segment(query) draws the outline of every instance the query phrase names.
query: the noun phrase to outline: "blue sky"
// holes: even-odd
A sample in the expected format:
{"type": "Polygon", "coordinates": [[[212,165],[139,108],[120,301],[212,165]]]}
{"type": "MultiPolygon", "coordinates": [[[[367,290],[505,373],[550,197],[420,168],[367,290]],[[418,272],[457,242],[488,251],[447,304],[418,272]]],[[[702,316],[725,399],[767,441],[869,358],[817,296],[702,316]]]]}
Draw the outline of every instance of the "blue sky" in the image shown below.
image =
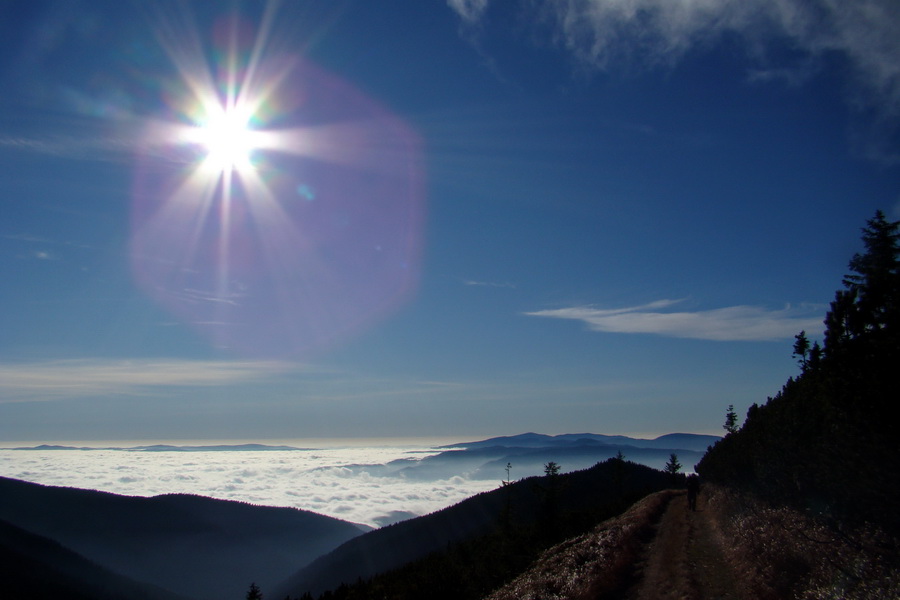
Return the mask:
{"type": "Polygon", "coordinates": [[[463,439],[529,431],[654,435],[676,431],[720,434],[726,407],[763,402],[793,374],[792,337],[803,328],[814,337],[859,241],[859,230],[878,208],[900,219],[900,7],[887,0],[868,0],[840,6],[824,1],[774,0],[713,2],[705,0],[327,2],[298,0],[280,3],[5,2],[0,11],[0,440],[31,440],[457,436],[463,439]],[[223,159],[211,125],[230,89],[245,113],[249,149],[223,159]]]}

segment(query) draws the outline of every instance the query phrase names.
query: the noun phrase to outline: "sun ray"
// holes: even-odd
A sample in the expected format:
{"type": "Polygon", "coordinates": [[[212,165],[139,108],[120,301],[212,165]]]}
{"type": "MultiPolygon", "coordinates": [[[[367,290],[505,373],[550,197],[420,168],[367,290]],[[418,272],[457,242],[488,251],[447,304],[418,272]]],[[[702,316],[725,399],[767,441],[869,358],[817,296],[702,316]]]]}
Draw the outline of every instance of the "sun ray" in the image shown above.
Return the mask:
{"type": "Polygon", "coordinates": [[[139,163],[134,216],[133,264],[139,284],[167,308],[211,338],[216,348],[233,348],[256,355],[295,354],[330,345],[377,318],[404,299],[415,283],[421,224],[422,177],[421,142],[409,126],[353,86],[288,50],[272,56],[275,4],[269,4],[254,30],[235,13],[226,14],[212,26],[213,49],[205,52],[198,31],[190,31],[191,19],[160,28],[160,42],[175,68],[176,80],[166,84],[163,96],[172,118],[147,121],[146,154],[139,163]]]}

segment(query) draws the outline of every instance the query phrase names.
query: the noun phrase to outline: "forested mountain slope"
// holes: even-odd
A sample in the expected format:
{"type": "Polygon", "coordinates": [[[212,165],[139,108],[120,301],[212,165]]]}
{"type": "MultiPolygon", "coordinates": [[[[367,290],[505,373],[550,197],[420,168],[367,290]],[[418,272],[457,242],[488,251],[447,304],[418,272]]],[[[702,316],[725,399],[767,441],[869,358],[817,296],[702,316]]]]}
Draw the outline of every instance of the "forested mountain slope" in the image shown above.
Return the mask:
{"type": "Polygon", "coordinates": [[[0,581],[2,581],[4,598],[40,599],[55,598],[70,600],[185,600],[185,598],[151,585],[137,582],[111,572],[57,543],[0,520],[0,581]]]}
{"type": "Polygon", "coordinates": [[[900,535],[900,480],[895,476],[900,459],[900,437],[897,433],[900,396],[900,222],[891,222],[879,211],[863,230],[864,251],[850,259],[850,270],[827,313],[823,343],[809,341],[804,331],[798,334],[794,348],[802,373],[788,381],[780,392],[760,406],[752,405],[743,426],[716,444],[698,465],[698,472],[706,479],[743,489],[773,503],[795,506],[839,525],[875,524],[894,535],[900,535]]]}
{"type": "Polygon", "coordinates": [[[512,550],[522,553],[521,559],[510,557],[522,569],[534,558],[525,552],[526,547],[560,539],[621,511],[634,500],[670,484],[671,479],[662,472],[620,459],[611,459],[586,470],[527,478],[478,495],[438,512],[383,528],[357,537],[302,569],[268,595],[277,598],[300,597],[309,592],[316,595],[344,584],[351,584],[397,568],[434,553],[447,551],[443,558],[437,555],[421,564],[410,566],[414,575],[399,574],[399,587],[423,577],[428,582],[435,576],[457,581],[455,586],[420,584],[428,589],[429,598],[464,598],[460,586],[473,587],[473,594],[481,584],[490,587],[490,574],[503,576],[508,566],[502,553],[493,543],[504,539],[512,541],[512,550]],[[468,544],[463,552],[455,552],[453,546],[468,544]],[[487,572],[484,584],[480,580],[487,572]]]}
{"type": "Polygon", "coordinates": [[[24,530],[55,541],[95,563],[127,577],[157,585],[186,596],[215,599],[233,597],[242,594],[251,581],[271,585],[287,577],[292,571],[362,532],[356,525],[314,513],[287,508],[263,507],[190,495],[168,495],[149,498],[124,496],[88,490],[46,486],[0,477],[0,518],[24,530]]]}

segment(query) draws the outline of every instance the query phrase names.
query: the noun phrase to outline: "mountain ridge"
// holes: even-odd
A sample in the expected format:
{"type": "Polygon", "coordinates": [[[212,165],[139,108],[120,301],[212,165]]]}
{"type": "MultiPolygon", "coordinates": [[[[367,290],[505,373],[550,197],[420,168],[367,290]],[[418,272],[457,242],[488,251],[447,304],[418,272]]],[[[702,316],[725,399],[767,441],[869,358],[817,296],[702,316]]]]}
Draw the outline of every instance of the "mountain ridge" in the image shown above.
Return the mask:
{"type": "Polygon", "coordinates": [[[177,593],[194,598],[222,598],[242,593],[251,581],[270,584],[288,575],[291,571],[363,532],[363,528],[354,524],[299,509],[259,506],[186,494],[172,494],[147,498],[127,496],[82,489],[49,486],[0,477],[0,518],[26,531],[52,540],[93,562],[126,577],[155,584],[177,593]]]}
{"type": "Polygon", "coordinates": [[[463,442],[440,446],[440,448],[465,448],[469,449],[482,447],[501,446],[531,447],[536,446],[543,447],[550,445],[579,443],[590,441],[613,445],[626,445],[640,448],[681,449],[704,451],[711,445],[720,440],[721,436],[687,433],[667,433],[651,439],[639,438],[621,435],[613,435],[590,433],[570,433],[553,435],[530,432],[515,435],[494,437],[470,442],[463,442]]]}
{"type": "Polygon", "coordinates": [[[502,526],[505,519],[531,529],[547,517],[548,501],[553,504],[553,513],[579,515],[578,521],[599,510],[614,510],[626,498],[635,499],[666,486],[670,478],[659,471],[631,462],[612,459],[588,469],[555,475],[554,488],[559,491],[548,496],[548,480],[540,477],[531,477],[501,485],[498,489],[481,493],[439,511],[378,529],[352,539],[300,569],[276,587],[272,597],[302,597],[307,591],[315,595],[348,583],[378,575],[447,548],[451,545],[487,534],[502,526]]]}

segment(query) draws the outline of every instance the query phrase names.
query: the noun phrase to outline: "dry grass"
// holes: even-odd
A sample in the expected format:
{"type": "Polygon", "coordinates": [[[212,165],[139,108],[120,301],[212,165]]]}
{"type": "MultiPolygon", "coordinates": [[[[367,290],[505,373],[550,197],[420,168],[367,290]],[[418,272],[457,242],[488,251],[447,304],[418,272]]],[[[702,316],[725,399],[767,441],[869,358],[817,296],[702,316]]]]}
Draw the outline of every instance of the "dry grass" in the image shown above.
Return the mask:
{"type": "Polygon", "coordinates": [[[628,584],[635,564],[645,543],[653,534],[653,527],[665,510],[670,500],[678,492],[664,491],[646,497],[621,515],[603,522],[590,532],[566,541],[545,551],[530,569],[502,588],[492,593],[486,600],[586,600],[624,589],[628,584]]]}
{"type": "Polygon", "coordinates": [[[895,540],[890,540],[871,527],[849,531],[836,531],[798,511],[782,507],[772,508],[717,487],[707,486],[707,506],[715,532],[722,540],[726,558],[740,579],[749,586],[754,597],[760,599],[835,600],[894,600],[900,597],[900,553],[895,540]]]}
{"type": "MultiPolygon", "coordinates": [[[[704,510],[693,515],[698,529],[680,527],[681,523],[661,523],[653,552],[645,552],[669,503],[680,492],[666,491],[648,496],[621,515],[604,522],[591,531],[546,550],[530,569],[491,595],[485,600],[584,600],[608,597],[667,598],[739,597],[760,600],[900,600],[900,546],[871,527],[839,532],[794,509],[769,507],[719,487],[704,486],[704,510]],[[700,560],[702,552],[715,553],[715,560],[700,560]],[[717,586],[723,578],[728,580],[729,586],[717,586]],[[654,560],[661,557],[663,564],[654,566],[654,560]]],[[[680,511],[669,511],[670,522],[680,511]]]]}

